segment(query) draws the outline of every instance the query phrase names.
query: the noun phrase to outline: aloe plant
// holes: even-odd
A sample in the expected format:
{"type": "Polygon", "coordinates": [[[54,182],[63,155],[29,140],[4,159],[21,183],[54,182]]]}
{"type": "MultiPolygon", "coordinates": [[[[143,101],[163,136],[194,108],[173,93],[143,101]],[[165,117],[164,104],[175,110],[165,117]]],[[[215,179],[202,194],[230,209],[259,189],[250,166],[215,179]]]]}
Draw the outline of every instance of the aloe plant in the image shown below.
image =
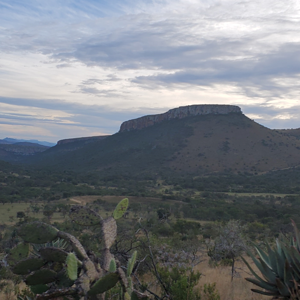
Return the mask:
{"type": "Polygon", "coordinates": [[[123,199],[117,206],[112,217],[103,220],[95,211],[83,206],[72,206],[70,213],[70,218],[75,222],[84,226],[90,226],[101,225],[103,239],[104,243],[103,256],[103,264],[100,266],[88,256],[84,248],[78,240],[73,236],[65,232],[60,231],[51,225],[39,222],[33,222],[24,224],[18,231],[19,236],[25,241],[15,247],[8,256],[7,260],[10,265],[13,272],[25,276],[24,282],[31,287],[32,292],[36,293],[36,300],[43,299],[51,299],[59,297],[64,297],[76,299],[95,299],[95,295],[99,299],[105,299],[104,293],[119,283],[122,287],[122,291],[120,299],[136,299],[147,298],[147,296],[135,290],[132,283],[131,274],[136,258],[136,251],[129,261],[127,276],[118,262],[110,251],[110,248],[114,242],[117,234],[117,228],[116,219],[119,219],[126,211],[128,204],[128,199],[123,199]]]}
{"type": "Polygon", "coordinates": [[[252,289],[253,292],[274,297],[271,299],[287,299],[300,300],[300,233],[294,221],[292,221],[295,236],[289,240],[282,236],[276,240],[276,244],[273,248],[266,242],[266,251],[257,245],[254,245],[258,257],[249,252],[250,255],[254,263],[262,275],[263,276],[258,275],[252,268],[244,258],[242,258],[255,278],[246,278],[246,280],[263,289],[264,290],[252,289]]]}

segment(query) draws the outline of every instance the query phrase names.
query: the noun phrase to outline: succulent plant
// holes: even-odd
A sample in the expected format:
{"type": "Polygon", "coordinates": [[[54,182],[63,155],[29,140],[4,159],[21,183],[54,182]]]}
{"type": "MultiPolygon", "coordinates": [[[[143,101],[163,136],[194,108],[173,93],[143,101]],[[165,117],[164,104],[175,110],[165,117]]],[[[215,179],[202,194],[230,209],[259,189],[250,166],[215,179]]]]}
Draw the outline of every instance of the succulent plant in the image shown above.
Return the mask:
{"type": "Polygon", "coordinates": [[[266,245],[266,252],[261,247],[254,245],[256,251],[258,255],[257,259],[252,253],[248,252],[254,263],[261,273],[262,277],[255,272],[244,258],[242,258],[255,278],[246,278],[246,280],[254,284],[263,289],[263,290],[252,289],[252,291],[258,293],[269,296],[273,296],[273,299],[289,299],[300,300],[300,292],[299,288],[300,284],[300,233],[295,223],[292,221],[294,229],[295,237],[290,240],[282,236],[281,238],[276,240],[276,246],[272,248],[267,242],[266,245]]]}
{"type": "Polygon", "coordinates": [[[136,252],[134,252],[128,263],[126,275],[118,262],[110,251],[110,248],[116,239],[117,233],[117,225],[115,220],[120,218],[125,212],[128,206],[128,199],[123,199],[117,206],[113,214],[114,217],[110,217],[104,220],[95,211],[83,206],[72,206],[70,213],[70,218],[75,222],[84,226],[92,226],[101,225],[102,234],[104,243],[103,256],[103,264],[100,266],[88,256],[84,248],[81,244],[73,235],[60,231],[51,225],[39,222],[25,223],[18,231],[19,236],[22,237],[25,243],[21,243],[11,250],[7,260],[16,274],[25,275],[25,282],[36,295],[36,300],[43,299],[51,299],[59,297],[64,297],[76,299],[95,299],[95,295],[101,295],[99,299],[104,299],[104,293],[119,283],[121,287],[120,299],[136,299],[147,298],[147,296],[134,290],[131,278],[131,274],[136,260],[136,252]],[[33,243],[32,247],[29,243],[33,243]]]}

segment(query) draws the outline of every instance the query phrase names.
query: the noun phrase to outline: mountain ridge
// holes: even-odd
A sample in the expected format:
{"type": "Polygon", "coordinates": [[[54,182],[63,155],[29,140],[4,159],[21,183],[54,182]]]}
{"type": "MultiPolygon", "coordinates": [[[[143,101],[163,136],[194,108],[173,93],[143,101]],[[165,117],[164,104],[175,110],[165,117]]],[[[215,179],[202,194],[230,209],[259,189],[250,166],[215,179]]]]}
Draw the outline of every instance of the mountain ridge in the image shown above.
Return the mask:
{"type": "Polygon", "coordinates": [[[290,168],[300,165],[300,140],[295,137],[265,127],[248,118],[243,113],[234,113],[220,114],[192,115],[180,119],[176,118],[165,120],[139,130],[126,130],[84,145],[80,140],[75,143],[60,144],[30,158],[28,162],[35,165],[79,172],[96,172],[104,176],[159,176],[158,174],[166,176],[195,176],[209,174],[214,172],[219,173],[230,171],[236,173],[243,172],[255,174],[259,174],[280,169],[290,168]]]}

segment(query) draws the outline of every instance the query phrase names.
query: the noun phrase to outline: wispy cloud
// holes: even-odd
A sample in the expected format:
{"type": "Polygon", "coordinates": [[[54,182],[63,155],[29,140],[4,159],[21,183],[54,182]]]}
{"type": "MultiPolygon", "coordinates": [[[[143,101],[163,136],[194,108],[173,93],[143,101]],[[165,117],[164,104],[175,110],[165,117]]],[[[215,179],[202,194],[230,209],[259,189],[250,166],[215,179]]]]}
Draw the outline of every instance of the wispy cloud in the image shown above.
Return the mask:
{"type": "MultiPolygon", "coordinates": [[[[50,0],[42,3],[37,0],[22,1],[18,0],[6,1],[0,0],[0,88],[0,103],[6,103],[20,109],[25,106],[39,108],[45,128],[51,124],[89,128],[105,128],[112,133],[116,131],[116,125],[127,119],[181,105],[200,103],[224,103],[241,105],[248,114],[261,116],[259,121],[273,127],[279,127],[287,122],[295,127],[300,127],[300,118],[293,112],[298,112],[300,65],[299,51],[300,39],[298,32],[300,20],[300,4],[296,1],[283,2],[278,0],[247,0],[243,1],[227,0],[180,0],[175,2],[167,0],[135,1],[131,0],[101,1],[92,0],[66,1],[50,0]],[[282,109],[287,109],[288,122],[282,116],[282,109]],[[58,118],[54,111],[60,113],[58,118]]],[[[5,116],[11,120],[39,119],[35,117],[6,112],[5,116]]]]}

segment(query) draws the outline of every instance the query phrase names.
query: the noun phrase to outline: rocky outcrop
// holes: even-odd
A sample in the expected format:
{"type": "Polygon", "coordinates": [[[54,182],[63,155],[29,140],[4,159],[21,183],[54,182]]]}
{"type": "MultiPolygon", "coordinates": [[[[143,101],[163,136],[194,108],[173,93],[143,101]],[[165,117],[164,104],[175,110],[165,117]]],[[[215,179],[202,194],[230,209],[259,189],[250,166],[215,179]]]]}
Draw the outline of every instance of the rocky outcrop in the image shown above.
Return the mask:
{"type": "Polygon", "coordinates": [[[193,105],[189,106],[185,106],[169,110],[168,112],[161,114],[144,116],[139,118],[123,122],[120,128],[120,132],[128,131],[145,128],[161,122],[167,120],[176,119],[180,119],[185,118],[191,116],[203,115],[212,114],[217,114],[242,113],[240,107],[231,105],[193,105]]]}
{"type": "Polygon", "coordinates": [[[57,145],[62,145],[69,144],[73,143],[82,142],[85,144],[96,141],[105,139],[108,135],[106,136],[99,136],[87,137],[77,138],[67,139],[61,140],[57,142],[57,145]]]}

